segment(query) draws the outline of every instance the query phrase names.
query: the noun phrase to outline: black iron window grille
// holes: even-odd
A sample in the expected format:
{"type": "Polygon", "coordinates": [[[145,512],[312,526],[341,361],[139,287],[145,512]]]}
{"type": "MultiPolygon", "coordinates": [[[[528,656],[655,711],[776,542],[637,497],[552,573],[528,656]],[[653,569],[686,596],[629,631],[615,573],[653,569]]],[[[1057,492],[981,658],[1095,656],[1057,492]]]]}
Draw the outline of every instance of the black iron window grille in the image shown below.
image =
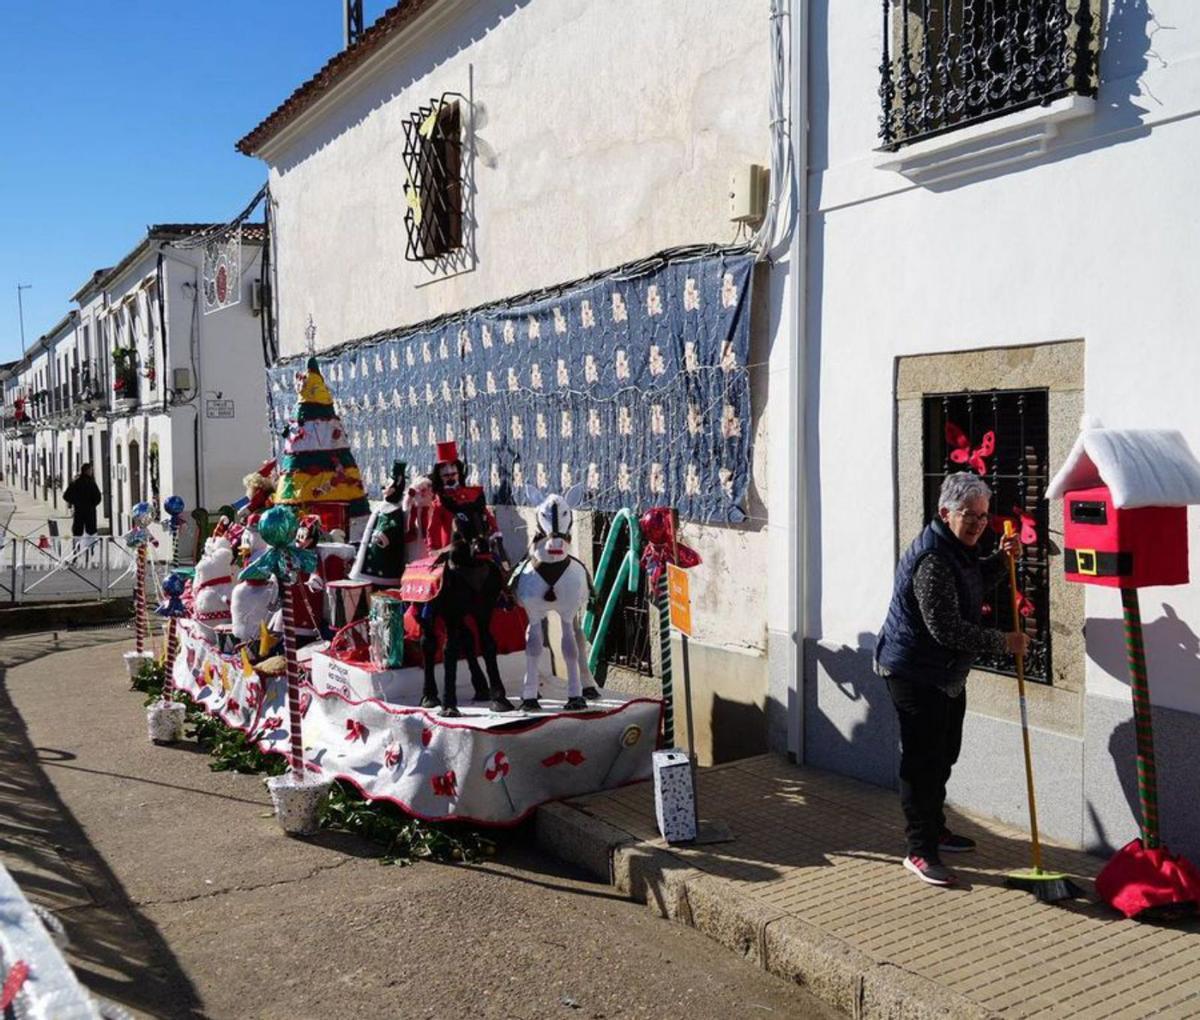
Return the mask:
{"type": "Polygon", "coordinates": [[[463,243],[462,121],[459,103],[447,94],[410,114],[404,123],[405,141],[403,156],[407,178],[404,185],[407,208],[405,216],[407,235],[406,260],[423,261],[441,258],[459,249],[463,243]]]}
{"type": "Polygon", "coordinates": [[[894,149],[911,142],[1034,105],[1045,104],[1071,94],[1094,96],[1098,87],[1097,56],[1100,0],[882,0],[883,28],[880,135],[885,149],[894,149]]]}
{"type": "MultiPolygon", "coordinates": [[[[1034,389],[931,395],[924,398],[924,508],[927,521],[936,516],[940,486],[945,475],[959,470],[980,473],[992,490],[990,526],[980,544],[985,553],[995,550],[1006,518],[1012,520],[1023,540],[1024,554],[1018,562],[1017,579],[1024,628],[1031,638],[1025,666],[1027,680],[1052,683],[1050,613],[1050,542],[1048,532],[1048,508],[1045,491],[1049,481],[1048,427],[1048,390],[1034,389]]],[[[1013,629],[1011,595],[1006,577],[985,595],[984,624],[1007,632],[1013,629]]],[[[1008,654],[979,657],[975,668],[1015,677],[1015,659],[1008,654]]]]}
{"type": "MultiPolygon", "coordinates": [[[[654,675],[651,645],[650,622],[650,607],[646,594],[646,581],[644,571],[637,593],[625,593],[610,622],[600,660],[598,679],[602,679],[609,666],[616,666],[644,676],[654,675]]],[[[593,563],[599,563],[613,520],[613,514],[596,511],[593,515],[593,563]]],[[[619,563],[628,550],[628,532],[623,530],[619,536],[612,563],[619,563]]],[[[603,609],[602,603],[597,606],[597,614],[603,609]]],[[[607,593],[600,593],[602,597],[607,597],[607,593]]]]}

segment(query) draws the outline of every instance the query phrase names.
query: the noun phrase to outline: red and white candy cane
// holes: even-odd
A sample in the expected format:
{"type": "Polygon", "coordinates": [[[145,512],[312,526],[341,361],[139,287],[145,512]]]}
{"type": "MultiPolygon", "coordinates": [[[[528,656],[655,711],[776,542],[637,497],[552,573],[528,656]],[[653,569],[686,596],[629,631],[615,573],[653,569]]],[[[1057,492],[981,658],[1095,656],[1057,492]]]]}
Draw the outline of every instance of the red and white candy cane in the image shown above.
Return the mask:
{"type": "Polygon", "coordinates": [[[282,588],[283,641],[286,667],[287,691],[290,725],[291,762],[293,774],[299,779],[304,777],[304,765],[302,731],[302,716],[300,704],[299,668],[297,663],[293,597],[293,586],[285,583],[282,588]]]}
{"type": "Polygon", "coordinates": [[[140,544],[137,549],[135,592],[135,628],[136,650],[139,654],[145,651],[147,631],[147,619],[145,594],[146,562],[147,553],[145,544],[140,544]]]}

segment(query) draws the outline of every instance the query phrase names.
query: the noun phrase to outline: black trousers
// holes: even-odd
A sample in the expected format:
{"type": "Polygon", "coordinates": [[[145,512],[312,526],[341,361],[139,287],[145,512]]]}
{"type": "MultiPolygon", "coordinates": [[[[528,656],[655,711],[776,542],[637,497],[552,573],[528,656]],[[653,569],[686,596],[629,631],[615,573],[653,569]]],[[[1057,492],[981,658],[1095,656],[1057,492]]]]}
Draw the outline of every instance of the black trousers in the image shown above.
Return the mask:
{"type": "Polygon", "coordinates": [[[85,534],[94,535],[97,530],[97,513],[94,508],[89,511],[78,511],[73,515],[72,526],[72,536],[79,537],[85,534]]]}
{"type": "Polygon", "coordinates": [[[939,860],[938,843],[945,826],[944,807],[947,783],[960,752],[966,705],[966,691],[952,698],[931,683],[888,678],[887,685],[899,718],[901,751],[899,778],[901,802],[906,821],[906,837],[909,856],[920,856],[933,861],[939,860]]]}

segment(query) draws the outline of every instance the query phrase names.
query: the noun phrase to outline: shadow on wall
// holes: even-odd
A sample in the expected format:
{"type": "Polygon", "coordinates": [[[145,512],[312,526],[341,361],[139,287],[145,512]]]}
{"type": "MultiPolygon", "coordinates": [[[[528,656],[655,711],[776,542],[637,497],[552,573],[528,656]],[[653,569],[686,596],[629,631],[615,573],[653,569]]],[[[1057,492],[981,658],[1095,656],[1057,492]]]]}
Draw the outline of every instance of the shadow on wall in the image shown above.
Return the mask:
{"type": "Polygon", "coordinates": [[[712,763],[718,764],[765,753],[767,749],[765,714],[762,706],[729,700],[714,694],[711,707],[712,747],[712,763]]]}
{"type": "Polygon", "coordinates": [[[805,717],[805,763],[888,788],[895,788],[898,759],[898,733],[895,715],[885,682],[873,670],[874,635],[864,632],[858,635],[858,647],[836,646],[810,642],[806,652],[805,717]]]}
{"type": "MultiPolygon", "coordinates": [[[[1196,763],[1195,742],[1200,733],[1200,715],[1155,706],[1152,710],[1162,833],[1165,842],[1173,849],[1195,855],[1200,844],[1199,813],[1194,790],[1200,773],[1196,763]]],[[[1136,761],[1136,737],[1131,698],[1123,704],[1110,703],[1117,719],[1107,737],[1107,755],[1111,766],[1098,769],[1088,781],[1089,849],[1112,851],[1135,836],[1140,815],[1136,761]],[[1126,810],[1121,812],[1105,806],[1103,784],[1112,782],[1114,775],[1126,810]]],[[[1200,686],[1200,638],[1169,604],[1163,604],[1164,614],[1143,627],[1148,675],[1152,695],[1167,683],[1177,688],[1200,686]]],[[[1128,685],[1130,681],[1125,651],[1123,619],[1092,618],[1086,622],[1087,655],[1109,675],[1128,685]]],[[[1108,709],[1111,699],[1089,699],[1088,711],[1099,712],[1101,705],[1108,709]]]]}

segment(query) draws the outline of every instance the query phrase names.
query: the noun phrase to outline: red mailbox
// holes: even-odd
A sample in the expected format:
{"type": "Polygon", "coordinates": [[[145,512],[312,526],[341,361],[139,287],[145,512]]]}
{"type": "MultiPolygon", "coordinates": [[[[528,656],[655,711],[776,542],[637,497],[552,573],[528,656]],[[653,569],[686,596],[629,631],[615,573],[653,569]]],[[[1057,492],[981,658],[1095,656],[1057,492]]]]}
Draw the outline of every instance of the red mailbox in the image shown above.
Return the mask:
{"type": "Polygon", "coordinates": [[[1107,485],[1067,491],[1064,495],[1064,567],[1068,581],[1115,587],[1141,587],[1184,584],[1188,579],[1187,506],[1116,507],[1107,485]]]}
{"type": "Polygon", "coordinates": [[[1068,581],[1111,587],[1133,589],[1152,586],[1185,584],[1189,581],[1188,560],[1187,505],[1200,502],[1200,466],[1182,435],[1175,430],[1115,430],[1085,425],[1068,457],[1048,487],[1047,498],[1063,498],[1064,526],[1064,568],[1068,581]]]}

